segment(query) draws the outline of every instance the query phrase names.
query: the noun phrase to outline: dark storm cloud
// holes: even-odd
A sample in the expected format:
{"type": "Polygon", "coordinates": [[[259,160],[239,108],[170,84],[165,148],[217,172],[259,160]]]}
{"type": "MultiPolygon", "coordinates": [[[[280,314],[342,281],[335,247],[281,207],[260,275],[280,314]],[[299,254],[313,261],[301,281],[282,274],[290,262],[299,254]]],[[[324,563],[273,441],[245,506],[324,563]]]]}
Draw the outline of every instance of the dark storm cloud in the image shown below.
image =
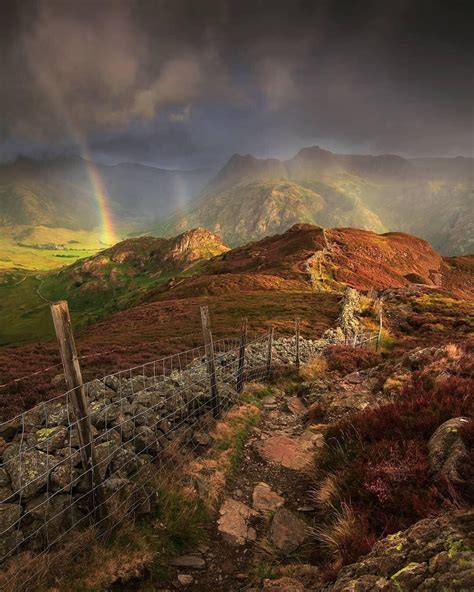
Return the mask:
{"type": "Polygon", "coordinates": [[[468,3],[414,0],[360,1],[183,1],[88,0],[78,3],[71,0],[3,1],[2,6],[0,124],[1,156],[24,151],[61,151],[81,138],[88,140],[96,152],[110,158],[197,165],[219,160],[236,150],[265,154],[290,152],[300,145],[317,142],[336,149],[399,152],[407,154],[466,154],[472,152],[472,48],[468,3]]]}

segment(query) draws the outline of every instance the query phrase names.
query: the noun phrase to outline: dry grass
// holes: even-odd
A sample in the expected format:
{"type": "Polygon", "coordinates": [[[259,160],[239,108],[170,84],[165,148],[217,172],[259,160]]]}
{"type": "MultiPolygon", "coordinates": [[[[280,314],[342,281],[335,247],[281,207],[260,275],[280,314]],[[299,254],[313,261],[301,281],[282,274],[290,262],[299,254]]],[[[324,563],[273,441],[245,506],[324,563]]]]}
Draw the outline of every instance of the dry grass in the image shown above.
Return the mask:
{"type": "Polygon", "coordinates": [[[337,480],[337,476],[330,472],[320,483],[311,496],[317,504],[324,510],[328,510],[334,506],[335,499],[340,495],[338,491],[337,480]]]}
{"type": "Polygon", "coordinates": [[[304,380],[309,381],[315,380],[321,375],[328,371],[328,366],[326,358],[322,356],[319,356],[314,358],[307,363],[302,366],[300,370],[300,375],[304,380]]]}
{"type": "Polygon", "coordinates": [[[208,510],[192,488],[187,487],[181,464],[187,457],[177,450],[175,455],[167,456],[166,463],[169,468],[165,471],[152,464],[145,465],[134,478],[134,485],[117,493],[108,504],[108,526],[110,530],[102,533],[91,527],[81,531],[75,530],[69,533],[65,543],[37,555],[25,552],[14,558],[0,575],[0,589],[9,592],[31,591],[80,592],[92,590],[103,590],[118,582],[124,582],[140,576],[146,569],[156,573],[158,578],[165,577],[169,558],[192,548],[204,539],[209,518],[208,510]],[[145,506],[147,511],[145,516],[136,516],[140,511],[145,506]],[[145,504],[150,497],[154,504],[145,504]]]}
{"type": "Polygon", "coordinates": [[[367,537],[367,529],[357,514],[354,511],[349,503],[343,502],[338,509],[333,511],[333,515],[331,523],[313,529],[314,537],[328,553],[338,567],[345,563],[349,563],[361,555],[369,552],[374,541],[367,537]]]}

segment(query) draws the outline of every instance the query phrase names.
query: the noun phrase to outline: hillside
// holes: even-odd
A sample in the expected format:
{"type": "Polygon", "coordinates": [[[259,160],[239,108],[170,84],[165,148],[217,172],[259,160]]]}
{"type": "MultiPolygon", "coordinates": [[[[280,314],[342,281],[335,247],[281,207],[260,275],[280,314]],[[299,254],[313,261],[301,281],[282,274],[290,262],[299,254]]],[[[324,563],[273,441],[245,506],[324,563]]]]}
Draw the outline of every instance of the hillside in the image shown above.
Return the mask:
{"type": "Polygon", "coordinates": [[[89,255],[109,245],[111,237],[103,236],[103,224],[101,206],[97,197],[97,178],[105,197],[106,205],[116,239],[127,235],[133,230],[143,225],[147,216],[165,215],[188,202],[203,186],[209,175],[208,170],[175,171],[129,163],[112,166],[93,164],[92,178],[90,162],[77,157],[64,158],[40,161],[27,158],[19,158],[14,162],[0,165],[0,269],[19,267],[26,269],[49,269],[63,265],[65,259],[75,259],[89,255]]]}
{"type": "MultiPolygon", "coordinates": [[[[99,224],[95,191],[89,172],[89,162],[78,157],[61,158],[43,161],[22,157],[13,162],[0,165],[0,226],[28,225],[82,229],[93,228],[99,224]]],[[[165,170],[133,163],[125,163],[112,166],[93,163],[106,193],[110,198],[110,208],[119,225],[148,214],[169,213],[176,207],[185,203],[201,189],[209,173],[203,169],[184,171],[165,170]]]]}
{"type": "Polygon", "coordinates": [[[458,298],[472,298],[474,291],[474,256],[443,258],[426,241],[401,233],[378,234],[368,231],[345,228],[324,230],[311,224],[297,224],[287,231],[231,250],[215,235],[202,229],[196,229],[168,239],[147,236],[127,239],[112,247],[56,271],[43,274],[13,271],[3,275],[0,317],[3,327],[1,343],[8,344],[52,336],[52,326],[49,316],[48,301],[68,299],[77,326],[88,326],[118,310],[124,310],[124,319],[134,306],[138,306],[137,314],[141,317],[140,304],[146,302],[214,298],[218,301],[242,299],[244,308],[255,307],[255,312],[262,308],[269,310],[275,305],[278,310],[291,301],[297,309],[308,295],[338,292],[348,285],[364,291],[375,289],[396,289],[414,286],[443,291],[458,298]]]}
{"type": "Polygon", "coordinates": [[[157,291],[167,298],[204,294],[217,294],[234,291],[240,287],[250,290],[271,290],[277,287],[289,290],[326,291],[339,290],[348,285],[359,290],[402,288],[414,285],[422,285],[428,288],[446,290],[462,298],[472,298],[474,291],[474,257],[443,258],[424,240],[402,233],[377,234],[373,232],[350,228],[323,229],[310,224],[296,224],[285,232],[232,250],[207,262],[198,273],[171,290],[161,288],[157,291]]]}
{"type": "Polygon", "coordinates": [[[318,147],[303,149],[291,160],[258,159],[250,155],[234,155],[187,209],[157,223],[155,227],[158,233],[170,235],[196,225],[200,225],[220,233],[225,241],[233,246],[284,230],[296,222],[308,222],[327,227],[336,226],[350,226],[377,231],[402,231],[422,237],[446,255],[467,254],[472,251],[472,238],[474,230],[472,180],[473,160],[468,158],[407,159],[394,155],[368,156],[334,154],[318,147]]]}
{"type": "Polygon", "coordinates": [[[87,325],[117,310],[129,308],[140,301],[148,291],[179,276],[196,272],[200,262],[229,250],[218,237],[203,229],[194,229],[174,238],[166,239],[147,237],[127,239],[97,254],[80,260],[55,272],[44,273],[10,272],[4,275],[4,283],[0,285],[3,297],[0,303],[0,323],[3,328],[0,338],[0,344],[51,337],[52,331],[48,302],[67,299],[74,314],[76,325],[87,325]]]}
{"type": "MultiPolygon", "coordinates": [[[[468,339],[472,332],[472,304],[474,292],[474,257],[443,258],[424,241],[401,233],[378,234],[354,229],[324,229],[303,223],[277,235],[229,251],[216,236],[200,229],[170,240],[148,237],[126,240],[96,256],[77,262],[58,273],[27,275],[26,279],[10,287],[1,287],[0,322],[4,347],[0,348],[0,384],[58,363],[59,359],[47,300],[68,298],[81,356],[95,354],[83,362],[83,369],[86,379],[109,372],[111,365],[124,368],[201,345],[202,341],[199,307],[206,303],[211,310],[215,338],[238,336],[242,316],[248,317],[250,326],[262,333],[271,321],[279,334],[294,335],[294,317],[300,317],[302,335],[314,338],[333,325],[339,313],[340,295],[347,285],[366,291],[375,288],[382,292],[387,304],[386,321],[398,348],[468,339]]],[[[15,409],[55,391],[50,382],[57,370],[14,386],[9,398],[4,398],[6,408],[15,409]]]]}

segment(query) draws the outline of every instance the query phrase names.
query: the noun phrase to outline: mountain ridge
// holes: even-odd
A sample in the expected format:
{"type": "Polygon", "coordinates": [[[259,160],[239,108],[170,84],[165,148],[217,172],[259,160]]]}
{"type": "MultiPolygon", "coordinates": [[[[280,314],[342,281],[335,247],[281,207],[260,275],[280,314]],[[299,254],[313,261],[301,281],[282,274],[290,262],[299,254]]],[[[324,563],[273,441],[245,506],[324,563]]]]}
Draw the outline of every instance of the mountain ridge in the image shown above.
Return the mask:
{"type": "Polygon", "coordinates": [[[330,227],[351,226],[378,231],[401,231],[421,236],[448,255],[467,254],[473,249],[474,222],[472,211],[472,158],[461,157],[441,159],[408,159],[395,155],[353,155],[335,154],[316,146],[301,149],[294,157],[285,161],[276,159],[259,159],[249,154],[232,156],[196,199],[180,211],[156,222],[151,230],[169,236],[193,226],[202,226],[221,234],[226,242],[234,246],[280,231],[300,221],[330,227]],[[281,185],[286,183],[286,199],[281,199],[281,185]],[[272,194],[279,196],[272,200],[272,194]]]}

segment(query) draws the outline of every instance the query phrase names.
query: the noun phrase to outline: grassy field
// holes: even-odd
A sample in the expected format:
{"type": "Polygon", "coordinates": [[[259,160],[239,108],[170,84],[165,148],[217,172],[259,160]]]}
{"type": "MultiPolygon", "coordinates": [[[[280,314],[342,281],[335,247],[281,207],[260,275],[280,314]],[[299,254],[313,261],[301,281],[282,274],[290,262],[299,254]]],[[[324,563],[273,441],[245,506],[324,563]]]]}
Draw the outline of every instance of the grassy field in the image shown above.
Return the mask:
{"type": "Polygon", "coordinates": [[[13,227],[2,227],[0,233],[0,271],[13,269],[43,271],[58,268],[71,263],[78,259],[89,256],[107,247],[100,240],[100,236],[97,231],[75,230],[60,228],[48,228],[41,226],[34,227],[24,226],[15,226],[13,227]]]}
{"type": "MultiPolygon", "coordinates": [[[[37,273],[29,271],[14,271],[6,273],[0,272],[0,346],[50,338],[54,336],[54,331],[48,301],[44,299],[39,291],[43,283],[45,273],[37,273]],[[1,282],[1,277],[16,277],[21,275],[24,279],[14,285],[1,282]]],[[[82,326],[87,320],[88,315],[83,314],[79,311],[74,315],[75,327],[82,326]]]]}

